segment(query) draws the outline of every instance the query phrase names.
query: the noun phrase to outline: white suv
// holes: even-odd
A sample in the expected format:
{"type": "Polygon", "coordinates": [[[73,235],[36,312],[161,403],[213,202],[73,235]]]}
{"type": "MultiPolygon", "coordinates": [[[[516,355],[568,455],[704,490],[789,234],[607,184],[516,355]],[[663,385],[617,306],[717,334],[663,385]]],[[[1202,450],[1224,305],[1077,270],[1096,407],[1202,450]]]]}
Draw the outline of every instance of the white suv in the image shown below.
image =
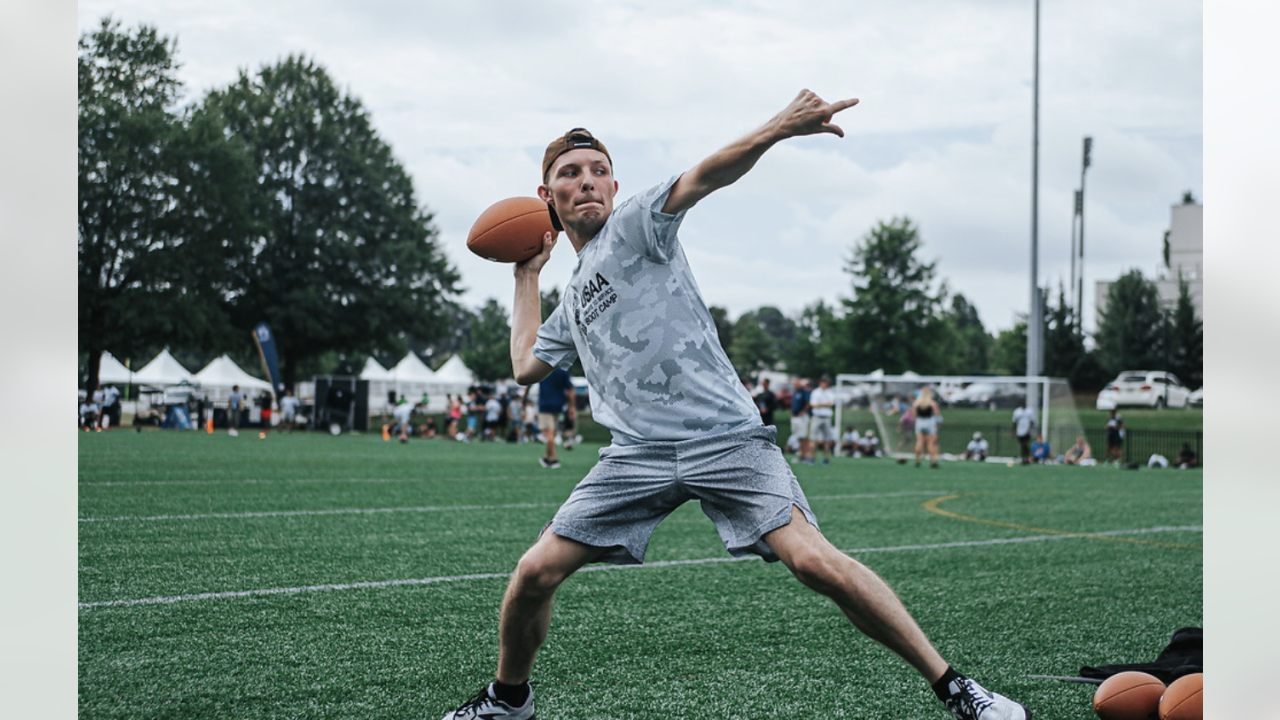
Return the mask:
{"type": "Polygon", "coordinates": [[[1187,408],[1189,402],[1190,390],[1183,385],[1176,376],[1168,372],[1148,370],[1135,370],[1123,372],[1104,389],[1100,395],[1108,395],[1114,407],[1125,406],[1136,406],[1156,408],[1173,407],[1187,408]]]}

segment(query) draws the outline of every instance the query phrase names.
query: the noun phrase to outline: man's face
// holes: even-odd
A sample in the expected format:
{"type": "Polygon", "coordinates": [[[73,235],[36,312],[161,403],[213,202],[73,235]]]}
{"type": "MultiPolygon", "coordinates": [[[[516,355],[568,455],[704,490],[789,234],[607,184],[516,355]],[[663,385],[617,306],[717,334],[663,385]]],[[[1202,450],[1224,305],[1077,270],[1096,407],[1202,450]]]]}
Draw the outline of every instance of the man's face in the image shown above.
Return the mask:
{"type": "Polygon", "coordinates": [[[591,237],[603,226],[613,208],[613,202],[618,186],[612,175],[612,167],[607,156],[595,149],[583,148],[570,151],[557,158],[550,169],[546,183],[538,189],[539,197],[553,206],[566,229],[573,227],[581,234],[591,237]]]}

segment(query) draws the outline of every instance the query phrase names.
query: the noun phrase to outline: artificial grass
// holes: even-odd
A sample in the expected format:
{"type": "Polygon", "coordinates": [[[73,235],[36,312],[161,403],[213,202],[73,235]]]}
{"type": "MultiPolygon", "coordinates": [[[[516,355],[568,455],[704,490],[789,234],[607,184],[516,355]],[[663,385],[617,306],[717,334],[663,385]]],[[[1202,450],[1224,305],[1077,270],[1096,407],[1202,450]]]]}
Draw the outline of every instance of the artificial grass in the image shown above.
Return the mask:
{"type": "MultiPolygon", "coordinates": [[[[564,469],[538,468],[538,446],[451,443],[442,440],[383,443],[378,436],[272,435],[264,442],[251,435],[114,431],[80,437],[80,716],[84,718],[437,718],[475,693],[493,675],[498,608],[508,571],[596,458],[592,446],[561,453],[564,469]],[[300,588],[474,576],[479,578],[310,590],[300,588]],[[107,605],[204,593],[205,599],[107,605]]],[[[1075,675],[1080,666],[1153,660],[1177,627],[1202,625],[1202,531],[1202,516],[1201,472],[944,463],[938,471],[876,459],[841,459],[832,465],[795,468],[827,537],[886,578],[950,662],[1046,718],[1091,719],[1092,686],[1028,678],[1029,674],[1075,675]],[[937,507],[959,517],[929,512],[924,503],[948,495],[937,507]]],[[[781,718],[809,712],[835,718],[946,718],[923,683],[904,663],[854,630],[830,602],[801,587],[780,564],[757,560],[652,565],[728,558],[711,524],[691,502],[658,526],[644,567],[590,569],[567,581],[558,595],[552,631],[535,670],[540,718],[781,718]]]]}

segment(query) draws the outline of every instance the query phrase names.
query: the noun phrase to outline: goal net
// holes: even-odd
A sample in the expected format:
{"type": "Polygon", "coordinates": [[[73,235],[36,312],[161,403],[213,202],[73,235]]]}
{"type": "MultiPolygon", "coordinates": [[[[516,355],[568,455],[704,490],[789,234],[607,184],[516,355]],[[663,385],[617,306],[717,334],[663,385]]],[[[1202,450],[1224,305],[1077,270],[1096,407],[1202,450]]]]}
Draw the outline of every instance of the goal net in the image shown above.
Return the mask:
{"type": "Polygon", "coordinates": [[[913,434],[901,421],[902,413],[923,387],[931,388],[941,410],[942,419],[938,431],[939,448],[943,455],[961,456],[975,433],[981,433],[989,446],[989,459],[1007,461],[1019,457],[1019,445],[1012,426],[1012,412],[1023,402],[1035,412],[1036,423],[1032,436],[1042,435],[1050,445],[1051,457],[1060,457],[1084,432],[1075,405],[1071,387],[1067,379],[1038,376],[953,376],[889,375],[874,374],[840,374],[836,376],[835,390],[838,398],[836,420],[838,434],[852,428],[859,431],[874,428],[885,454],[902,457],[915,455],[913,434]]]}

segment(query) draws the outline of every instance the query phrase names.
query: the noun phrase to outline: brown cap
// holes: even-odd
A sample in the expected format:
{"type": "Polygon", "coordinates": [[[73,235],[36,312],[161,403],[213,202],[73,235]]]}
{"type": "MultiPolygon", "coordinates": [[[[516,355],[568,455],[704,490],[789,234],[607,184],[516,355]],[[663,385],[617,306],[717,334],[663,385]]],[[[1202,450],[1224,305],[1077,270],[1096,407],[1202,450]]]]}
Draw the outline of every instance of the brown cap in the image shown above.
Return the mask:
{"type": "MultiPolygon", "coordinates": [[[[562,155],[573,150],[583,148],[596,150],[602,153],[613,163],[606,147],[588,131],[583,128],[573,128],[560,137],[552,141],[546,148],[543,161],[543,182],[547,181],[550,169],[557,158],[562,155]]],[[[551,221],[556,230],[563,232],[563,228],[553,207],[548,205],[551,221]]]]}

